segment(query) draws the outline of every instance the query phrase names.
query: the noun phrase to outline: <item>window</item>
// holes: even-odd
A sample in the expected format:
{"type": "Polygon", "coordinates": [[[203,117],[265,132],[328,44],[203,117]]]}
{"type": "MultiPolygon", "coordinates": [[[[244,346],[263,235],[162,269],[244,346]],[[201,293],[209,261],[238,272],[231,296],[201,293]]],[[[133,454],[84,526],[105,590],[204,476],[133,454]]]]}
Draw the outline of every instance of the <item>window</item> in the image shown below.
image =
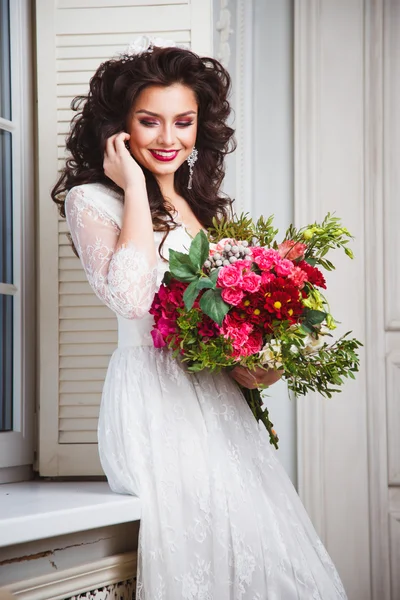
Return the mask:
{"type": "Polygon", "coordinates": [[[30,0],[0,0],[0,483],[20,479],[27,475],[33,462],[34,360],[34,266],[33,260],[34,218],[34,193],[32,160],[33,150],[33,120],[31,24],[30,0]]]}

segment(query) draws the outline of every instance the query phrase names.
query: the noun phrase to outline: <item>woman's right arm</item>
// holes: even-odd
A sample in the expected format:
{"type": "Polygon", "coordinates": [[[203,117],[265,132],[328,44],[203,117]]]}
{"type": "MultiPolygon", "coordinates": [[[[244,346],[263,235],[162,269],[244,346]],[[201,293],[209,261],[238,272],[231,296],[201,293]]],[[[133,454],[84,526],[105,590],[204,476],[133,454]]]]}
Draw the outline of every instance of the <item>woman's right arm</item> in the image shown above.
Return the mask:
{"type": "Polygon", "coordinates": [[[143,172],[127,151],[124,144],[127,134],[123,133],[112,137],[107,143],[104,165],[106,174],[125,190],[123,222],[121,229],[105,214],[96,205],[95,199],[90,197],[85,186],[79,186],[71,190],[67,196],[65,205],[66,217],[74,244],[84,267],[88,281],[99,298],[115,312],[126,318],[142,318],[149,310],[156,291],[157,265],[152,223],[143,172]]]}

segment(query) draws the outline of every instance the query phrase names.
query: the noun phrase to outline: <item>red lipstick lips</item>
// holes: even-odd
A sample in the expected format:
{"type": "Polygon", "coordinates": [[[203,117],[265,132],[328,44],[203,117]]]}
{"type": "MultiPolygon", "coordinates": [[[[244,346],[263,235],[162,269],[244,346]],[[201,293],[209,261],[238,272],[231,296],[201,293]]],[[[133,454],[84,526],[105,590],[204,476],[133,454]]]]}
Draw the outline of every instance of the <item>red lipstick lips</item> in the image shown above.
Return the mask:
{"type": "Polygon", "coordinates": [[[155,159],[162,162],[170,162],[174,160],[178,154],[180,150],[153,150],[154,149],[150,150],[150,152],[155,159]]]}

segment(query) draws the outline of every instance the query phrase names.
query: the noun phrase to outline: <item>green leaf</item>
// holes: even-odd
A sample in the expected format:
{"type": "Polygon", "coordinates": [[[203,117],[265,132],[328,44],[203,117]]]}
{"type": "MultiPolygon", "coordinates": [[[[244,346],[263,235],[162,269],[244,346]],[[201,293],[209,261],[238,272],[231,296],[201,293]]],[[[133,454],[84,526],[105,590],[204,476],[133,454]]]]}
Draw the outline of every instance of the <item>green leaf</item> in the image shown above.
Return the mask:
{"type": "Polygon", "coordinates": [[[169,252],[169,268],[172,276],[181,281],[185,282],[189,282],[194,281],[197,277],[196,273],[196,269],[192,263],[189,255],[170,249],[169,252]]]}
{"type": "Polygon", "coordinates": [[[172,278],[170,271],[166,271],[164,274],[163,278],[162,283],[168,286],[172,278]]]}
{"type": "Polygon", "coordinates": [[[219,325],[222,325],[222,321],[229,310],[229,305],[224,302],[221,296],[221,290],[217,289],[213,290],[211,289],[206,291],[200,300],[200,306],[201,310],[219,325]]]}
{"type": "Polygon", "coordinates": [[[305,262],[312,266],[315,266],[317,261],[316,258],[308,257],[305,260],[305,262]]]}
{"type": "Polygon", "coordinates": [[[202,267],[209,254],[209,243],[206,235],[202,229],[195,237],[191,243],[189,251],[189,255],[191,262],[196,268],[198,270],[202,267]]]}
{"type": "Polygon", "coordinates": [[[193,306],[194,302],[198,295],[199,291],[198,287],[197,289],[198,280],[197,279],[193,281],[192,281],[186,289],[183,295],[184,304],[186,309],[190,311],[193,306]]]}
{"type": "Polygon", "coordinates": [[[210,288],[215,288],[215,285],[209,277],[201,277],[197,282],[197,288],[198,290],[210,288]]]}
{"type": "Polygon", "coordinates": [[[215,287],[218,277],[219,273],[219,269],[218,268],[214,270],[213,270],[209,276],[215,287]]]}
{"type": "Polygon", "coordinates": [[[327,315],[327,313],[322,311],[315,310],[309,309],[305,309],[303,313],[305,317],[305,324],[310,327],[311,326],[319,324],[323,322],[327,315]]]}

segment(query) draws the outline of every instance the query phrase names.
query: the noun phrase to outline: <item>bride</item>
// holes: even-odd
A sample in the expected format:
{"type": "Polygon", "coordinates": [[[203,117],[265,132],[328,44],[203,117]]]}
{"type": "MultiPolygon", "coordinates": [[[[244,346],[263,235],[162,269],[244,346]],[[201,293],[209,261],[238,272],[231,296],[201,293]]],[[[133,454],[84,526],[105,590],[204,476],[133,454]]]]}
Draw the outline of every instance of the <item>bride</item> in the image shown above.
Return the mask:
{"type": "Polygon", "coordinates": [[[166,269],[169,248],[184,251],[200,229],[210,227],[213,217],[229,216],[231,201],[219,192],[224,174],[224,156],[233,148],[233,131],[226,123],[230,110],[228,99],[230,76],[216,59],[204,58],[171,43],[145,41],[117,59],[103,63],[92,78],[88,95],[74,100],[75,116],[67,143],[70,158],[51,194],[62,216],[66,216],[74,248],[82,262],[88,281],[99,298],[118,315],[118,346],[111,358],[103,392],[98,431],[100,459],[112,491],[140,496],[142,507],[138,553],[137,600],[329,600],[347,598],[339,577],[313,527],[296,492],[270,446],[267,431],[258,426],[236,382],[246,387],[275,383],[280,373],[261,370],[252,373],[239,365],[231,372],[190,374],[179,360],[173,359],[168,350],[153,348],[151,333],[153,318],[148,311],[166,269]]]}

